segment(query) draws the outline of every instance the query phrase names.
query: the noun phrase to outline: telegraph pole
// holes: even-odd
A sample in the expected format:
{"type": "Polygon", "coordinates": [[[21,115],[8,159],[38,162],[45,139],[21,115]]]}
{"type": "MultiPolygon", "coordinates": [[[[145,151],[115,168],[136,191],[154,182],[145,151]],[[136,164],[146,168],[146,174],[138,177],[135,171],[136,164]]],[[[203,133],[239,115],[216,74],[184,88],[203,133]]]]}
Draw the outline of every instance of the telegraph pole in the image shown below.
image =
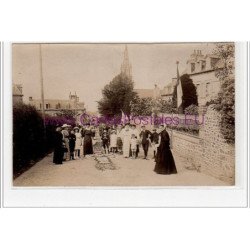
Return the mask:
{"type": "Polygon", "coordinates": [[[43,77],[43,68],[42,51],[42,44],[39,44],[39,53],[40,69],[40,76],[41,92],[42,109],[43,126],[44,128],[44,137],[43,148],[45,154],[47,149],[46,147],[47,143],[46,131],[45,116],[44,99],[44,94],[43,77]]]}

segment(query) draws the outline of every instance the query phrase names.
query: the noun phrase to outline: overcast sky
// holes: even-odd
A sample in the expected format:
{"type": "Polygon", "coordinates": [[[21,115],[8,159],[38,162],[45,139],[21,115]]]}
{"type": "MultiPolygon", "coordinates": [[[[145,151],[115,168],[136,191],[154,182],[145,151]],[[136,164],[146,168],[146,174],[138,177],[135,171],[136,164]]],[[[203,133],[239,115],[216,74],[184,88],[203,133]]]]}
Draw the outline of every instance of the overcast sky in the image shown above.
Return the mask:
{"type": "MultiPolygon", "coordinates": [[[[45,99],[68,99],[69,93],[76,91],[81,101],[85,102],[88,111],[97,111],[97,106],[96,102],[102,97],[101,92],[104,86],[110,82],[116,75],[120,73],[120,68],[123,58],[125,44],[42,44],[42,50],[44,89],[44,93],[45,99]]],[[[211,53],[214,45],[210,43],[197,43],[189,44],[128,44],[129,58],[132,65],[132,72],[135,88],[153,88],[154,84],[158,84],[161,88],[169,83],[173,77],[176,77],[176,60],[180,62],[179,67],[180,73],[185,70],[186,62],[190,55],[194,49],[202,50],[203,54],[211,53]]],[[[40,82],[40,73],[39,48],[38,44],[13,44],[13,83],[23,85],[24,102],[31,96],[35,99],[40,99],[41,95],[40,82]]]]}

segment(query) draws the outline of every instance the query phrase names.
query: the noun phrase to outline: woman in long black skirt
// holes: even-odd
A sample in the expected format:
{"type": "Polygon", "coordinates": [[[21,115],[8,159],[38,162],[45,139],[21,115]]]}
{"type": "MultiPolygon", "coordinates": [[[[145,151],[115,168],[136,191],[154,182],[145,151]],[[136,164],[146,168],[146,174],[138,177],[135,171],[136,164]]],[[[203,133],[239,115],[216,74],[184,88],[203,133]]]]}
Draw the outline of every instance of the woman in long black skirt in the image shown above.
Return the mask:
{"type": "Polygon", "coordinates": [[[54,137],[54,150],[53,163],[58,164],[62,164],[64,151],[63,150],[63,136],[61,132],[61,128],[59,126],[56,130],[54,137]]]}
{"type": "Polygon", "coordinates": [[[82,133],[83,139],[84,137],[83,151],[83,155],[85,156],[91,154],[93,154],[93,150],[92,137],[94,137],[94,134],[90,127],[90,124],[86,124],[86,127],[82,133]]]}
{"type": "Polygon", "coordinates": [[[154,171],[158,174],[163,174],[167,175],[171,174],[175,174],[178,172],[177,171],[174,159],[172,153],[170,149],[170,140],[169,135],[164,126],[162,125],[161,124],[160,131],[161,131],[159,134],[159,146],[157,150],[156,161],[156,163],[154,171]]]}

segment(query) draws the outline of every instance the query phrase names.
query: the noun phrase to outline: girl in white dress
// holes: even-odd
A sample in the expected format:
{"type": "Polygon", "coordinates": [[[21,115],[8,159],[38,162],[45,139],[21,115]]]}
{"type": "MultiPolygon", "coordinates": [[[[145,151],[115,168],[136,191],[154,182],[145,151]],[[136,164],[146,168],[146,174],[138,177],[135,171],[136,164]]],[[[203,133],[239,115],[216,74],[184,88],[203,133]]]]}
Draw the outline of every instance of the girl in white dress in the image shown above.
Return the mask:
{"type": "Polygon", "coordinates": [[[111,131],[110,140],[110,149],[112,153],[115,153],[117,150],[117,135],[115,130],[113,130],[111,131]]]}
{"type": "Polygon", "coordinates": [[[130,148],[131,132],[130,127],[129,129],[129,124],[126,124],[124,130],[123,128],[121,135],[122,133],[123,149],[123,156],[126,158],[130,157],[129,156],[130,148]]]}
{"type": "Polygon", "coordinates": [[[75,147],[75,158],[80,158],[80,152],[82,145],[82,137],[80,131],[79,133],[79,128],[77,127],[74,128],[76,138],[75,147]]]}

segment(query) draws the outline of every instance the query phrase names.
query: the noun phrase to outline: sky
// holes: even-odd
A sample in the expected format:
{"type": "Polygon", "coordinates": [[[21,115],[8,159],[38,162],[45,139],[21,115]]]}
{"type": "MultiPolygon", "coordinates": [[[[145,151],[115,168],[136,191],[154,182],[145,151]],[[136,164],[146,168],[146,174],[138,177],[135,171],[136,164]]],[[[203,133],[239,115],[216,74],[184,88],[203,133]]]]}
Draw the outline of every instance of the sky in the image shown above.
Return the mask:
{"type": "MultiPolygon", "coordinates": [[[[42,56],[44,95],[45,99],[68,99],[70,93],[76,92],[82,102],[84,102],[88,111],[97,111],[97,101],[102,98],[102,90],[116,75],[120,73],[120,67],[123,60],[123,53],[125,48],[125,44],[42,44],[42,56]]],[[[141,88],[152,89],[156,83],[161,89],[171,82],[171,78],[176,77],[176,61],[179,61],[179,69],[180,73],[184,71],[186,67],[186,62],[194,50],[202,50],[203,54],[211,53],[214,47],[212,43],[170,43],[166,44],[127,44],[130,62],[132,65],[132,74],[135,88],[141,88]]],[[[22,84],[23,88],[24,100],[26,103],[31,96],[34,99],[40,99],[41,97],[39,44],[12,44],[12,80],[14,84],[22,84]]]]}

